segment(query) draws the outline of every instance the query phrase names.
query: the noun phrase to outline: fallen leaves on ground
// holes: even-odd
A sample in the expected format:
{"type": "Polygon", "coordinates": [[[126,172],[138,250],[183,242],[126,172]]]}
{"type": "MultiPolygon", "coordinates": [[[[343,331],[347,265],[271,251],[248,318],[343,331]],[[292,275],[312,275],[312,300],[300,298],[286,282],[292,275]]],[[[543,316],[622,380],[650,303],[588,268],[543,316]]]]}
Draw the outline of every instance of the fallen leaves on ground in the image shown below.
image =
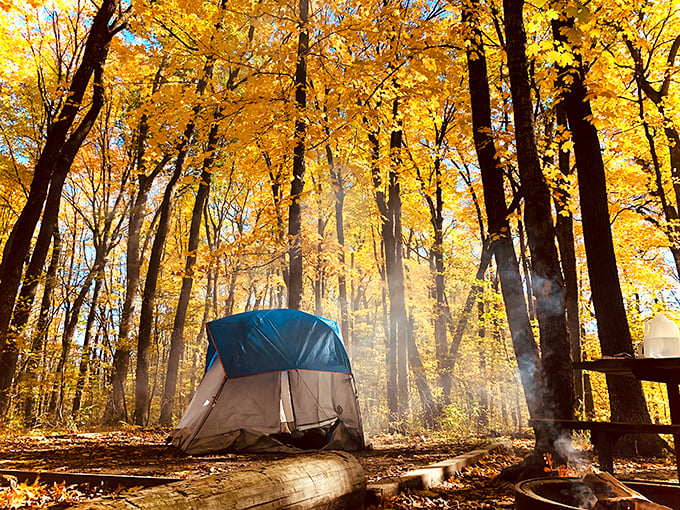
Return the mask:
{"type": "Polygon", "coordinates": [[[461,473],[440,485],[424,490],[409,490],[401,493],[397,496],[391,496],[383,497],[378,505],[370,507],[371,510],[443,509],[469,510],[488,509],[514,509],[514,497],[512,485],[498,481],[496,477],[503,468],[517,462],[518,458],[511,452],[501,452],[489,455],[473,466],[464,468],[461,473]]]}
{"type": "Polygon", "coordinates": [[[19,483],[15,477],[8,475],[2,475],[3,480],[8,485],[0,488],[0,508],[9,510],[36,509],[53,509],[66,508],[71,505],[102,494],[101,490],[73,485],[68,486],[64,483],[55,483],[51,485],[42,482],[38,479],[31,484],[19,483]]]}
{"type": "MultiPolygon", "coordinates": [[[[190,479],[202,476],[258,467],[287,456],[279,454],[246,454],[222,453],[192,457],[164,443],[169,430],[126,430],[60,434],[36,433],[25,435],[0,434],[0,469],[20,469],[176,477],[190,479]]],[[[440,486],[418,491],[408,491],[394,497],[384,497],[377,509],[455,509],[460,510],[509,509],[514,507],[513,486],[496,481],[496,477],[503,468],[519,462],[533,447],[533,439],[512,439],[512,450],[491,454],[440,486]]],[[[388,477],[395,476],[480,448],[494,439],[456,439],[444,437],[393,435],[382,434],[371,438],[372,449],[353,453],[363,466],[369,483],[388,477]]],[[[86,487],[40,484],[27,485],[0,479],[0,494],[0,508],[15,510],[26,508],[62,508],[91,496],[86,487]]],[[[616,460],[615,473],[622,479],[631,478],[676,479],[674,456],[663,459],[616,460]]]]}

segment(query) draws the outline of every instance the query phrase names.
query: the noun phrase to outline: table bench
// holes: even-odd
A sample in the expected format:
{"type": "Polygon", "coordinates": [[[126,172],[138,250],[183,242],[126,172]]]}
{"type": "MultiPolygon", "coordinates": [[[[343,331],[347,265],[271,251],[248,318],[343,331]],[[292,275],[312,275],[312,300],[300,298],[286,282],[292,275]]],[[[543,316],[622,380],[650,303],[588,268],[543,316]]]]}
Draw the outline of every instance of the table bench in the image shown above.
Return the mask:
{"type": "MultiPolygon", "coordinates": [[[[680,425],[652,424],[574,420],[542,419],[533,419],[528,421],[530,426],[552,425],[571,430],[590,430],[591,440],[597,451],[601,469],[613,474],[613,448],[620,437],[625,434],[672,434],[680,437],[680,425]]],[[[680,477],[680,466],[676,466],[678,471],[680,477]]]]}

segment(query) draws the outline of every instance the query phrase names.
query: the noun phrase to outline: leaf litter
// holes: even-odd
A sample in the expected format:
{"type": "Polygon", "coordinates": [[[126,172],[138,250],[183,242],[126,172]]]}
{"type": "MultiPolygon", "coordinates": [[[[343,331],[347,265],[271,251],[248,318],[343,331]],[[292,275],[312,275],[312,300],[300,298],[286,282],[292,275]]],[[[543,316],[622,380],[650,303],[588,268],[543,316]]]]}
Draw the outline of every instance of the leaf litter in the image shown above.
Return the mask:
{"type": "MultiPolygon", "coordinates": [[[[192,479],[207,475],[258,467],[286,456],[282,454],[246,454],[224,453],[193,457],[165,444],[167,430],[135,430],[58,434],[0,435],[0,469],[20,469],[171,477],[192,479]]],[[[384,497],[374,509],[509,509],[514,507],[513,485],[498,481],[497,476],[503,468],[517,463],[533,449],[532,439],[512,439],[512,449],[492,453],[441,485],[424,490],[410,490],[393,497],[384,497]]],[[[407,436],[381,434],[371,438],[372,449],[354,453],[366,472],[368,483],[400,474],[471,451],[490,443],[492,439],[457,439],[419,435],[407,436]]],[[[19,510],[26,508],[65,508],[80,501],[105,494],[103,488],[36,482],[32,484],[20,483],[10,477],[0,478],[0,508],[19,510]]],[[[674,479],[675,465],[670,457],[666,459],[641,459],[617,461],[614,466],[618,478],[674,479]]]]}

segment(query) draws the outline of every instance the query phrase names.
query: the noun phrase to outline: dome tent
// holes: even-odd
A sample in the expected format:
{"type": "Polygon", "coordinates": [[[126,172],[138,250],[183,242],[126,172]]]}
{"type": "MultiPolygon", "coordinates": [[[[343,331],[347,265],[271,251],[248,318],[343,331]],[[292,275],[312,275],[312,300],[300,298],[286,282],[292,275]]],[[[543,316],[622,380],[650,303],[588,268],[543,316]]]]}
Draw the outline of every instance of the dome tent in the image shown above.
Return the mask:
{"type": "Polygon", "coordinates": [[[246,312],[207,323],[209,343],[204,376],[196,392],[171,436],[171,443],[190,454],[201,454],[221,450],[244,451],[289,451],[298,448],[358,450],[365,446],[353,375],[337,324],[332,321],[294,310],[277,309],[246,312]]]}

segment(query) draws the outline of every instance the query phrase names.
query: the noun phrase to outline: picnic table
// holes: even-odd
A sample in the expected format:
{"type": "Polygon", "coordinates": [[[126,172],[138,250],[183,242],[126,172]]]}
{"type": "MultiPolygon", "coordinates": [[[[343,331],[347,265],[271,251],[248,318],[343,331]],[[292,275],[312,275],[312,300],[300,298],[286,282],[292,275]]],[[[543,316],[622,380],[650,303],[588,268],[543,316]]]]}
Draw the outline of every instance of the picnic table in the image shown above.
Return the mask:
{"type": "Polygon", "coordinates": [[[675,446],[676,466],[680,480],[680,358],[645,358],[623,357],[607,357],[598,360],[576,362],[572,364],[574,369],[596,371],[611,375],[635,377],[639,380],[666,383],[670,412],[671,424],[630,423],[575,420],[530,420],[529,425],[550,422],[569,429],[587,430],[591,431],[591,439],[598,452],[601,468],[613,474],[613,446],[623,434],[673,434],[675,446]]]}

